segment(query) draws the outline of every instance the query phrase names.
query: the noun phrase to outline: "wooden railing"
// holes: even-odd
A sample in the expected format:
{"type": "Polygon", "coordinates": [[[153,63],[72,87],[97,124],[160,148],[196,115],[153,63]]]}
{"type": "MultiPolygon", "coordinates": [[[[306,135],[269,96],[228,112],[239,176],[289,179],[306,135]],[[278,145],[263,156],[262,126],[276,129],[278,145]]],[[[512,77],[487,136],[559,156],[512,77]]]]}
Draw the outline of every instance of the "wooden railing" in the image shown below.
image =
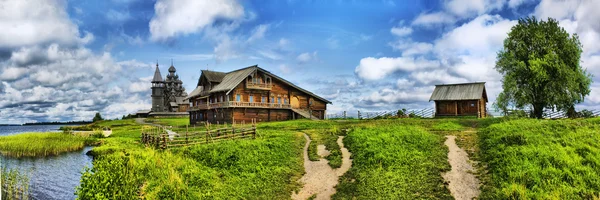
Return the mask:
{"type": "Polygon", "coordinates": [[[190,107],[189,111],[198,110],[202,110],[218,108],[230,108],[234,107],[249,108],[274,108],[287,109],[291,109],[291,105],[289,104],[268,103],[258,102],[244,102],[230,101],[228,102],[222,102],[207,104],[202,104],[195,106],[190,107]]]}
{"type": "Polygon", "coordinates": [[[257,83],[247,82],[246,85],[247,88],[250,89],[256,89],[267,90],[271,90],[272,86],[272,84],[268,83],[257,83]]]}
{"type": "Polygon", "coordinates": [[[256,125],[254,120],[250,127],[239,126],[232,125],[231,127],[223,126],[221,128],[211,129],[208,122],[206,126],[206,130],[195,130],[189,131],[187,127],[178,133],[171,132],[171,135],[164,127],[159,127],[147,128],[142,130],[141,142],[147,146],[150,146],[163,149],[174,147],[188,146],[202,144],[212,143],[226,140],[230,140],[244,138],[249,138],[256,139],[256,125]]]}

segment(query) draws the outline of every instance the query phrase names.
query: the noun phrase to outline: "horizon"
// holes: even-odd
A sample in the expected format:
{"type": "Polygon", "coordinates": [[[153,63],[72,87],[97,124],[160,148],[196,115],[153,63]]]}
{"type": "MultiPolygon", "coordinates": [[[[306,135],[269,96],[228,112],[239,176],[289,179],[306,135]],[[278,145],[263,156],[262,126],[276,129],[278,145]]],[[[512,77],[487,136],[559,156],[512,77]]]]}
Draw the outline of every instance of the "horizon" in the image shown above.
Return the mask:
{"type": "Polygon", "coordinates": [[[63,0],[35,1],[17,0],[0,2],[0,21],[5,29],[0,36],[0,124],[21,124],[33,122],[70,121],[91,120],[97,111],[106,119],[119,118],[151,107],[150,84],[157,62],[163,76],[172,62],[188,94],[195,89],[201,70],[228,72],[249,66],[256,65],[332,102],[327,109],[328,115],[345,111],[349,113],[376,111],[433,108],[434,104],[428,100],[436,85],[485,81],[490,109],[501,89],[501,75],[494,69],[497,52],[501,49],[507,34],[519,18],[534,16],[540,19],[555,18],[567,32],[578,35],[583,47],[581,66],[594,76],[591,91],[583,103],[576,105],[580,109],[600,109],[600,13],[593,10],[600,7],[600,1],[587,0],[573,1],[542,0],[420,1],[416,0],[344,1],[304,1],[298,0],[276,1],[250,1],[228,0],[219,1],[165,0],[150,1],[136,0],[85,1],[63,0]]]}

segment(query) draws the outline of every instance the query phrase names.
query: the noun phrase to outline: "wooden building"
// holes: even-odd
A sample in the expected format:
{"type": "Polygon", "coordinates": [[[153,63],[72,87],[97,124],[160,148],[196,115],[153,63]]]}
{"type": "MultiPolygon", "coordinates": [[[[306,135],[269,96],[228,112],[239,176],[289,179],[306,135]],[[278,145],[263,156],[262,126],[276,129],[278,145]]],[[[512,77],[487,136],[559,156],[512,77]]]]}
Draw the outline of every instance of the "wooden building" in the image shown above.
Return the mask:
{"type": "Polygon", "coordinates": [[[483,117],[487,116],[486,105],[488,101],[487,95],[485,87],[485,82],[477,82],[473,83],[447,84],[437,85],[429,101],[435,101],[435,116],[472,116],[483,117]]]}
{"type": "Polygon", "coordinates": [[[259,122],[264,121],[277,121],[302,118],[319,119],[324,119],[326,115],[326,106],[331,102],[297,86],[282,78],[255,65],[226,73],[206,70],[202,70],[197,86],[187,97],[191,104],[191,106],[188,110],[190,117],[190,125],[203,121],[214,123],[219,122],[225,122],[230,123],[234,120],[237,122],[249,122],[254,119],[259,122]]]}

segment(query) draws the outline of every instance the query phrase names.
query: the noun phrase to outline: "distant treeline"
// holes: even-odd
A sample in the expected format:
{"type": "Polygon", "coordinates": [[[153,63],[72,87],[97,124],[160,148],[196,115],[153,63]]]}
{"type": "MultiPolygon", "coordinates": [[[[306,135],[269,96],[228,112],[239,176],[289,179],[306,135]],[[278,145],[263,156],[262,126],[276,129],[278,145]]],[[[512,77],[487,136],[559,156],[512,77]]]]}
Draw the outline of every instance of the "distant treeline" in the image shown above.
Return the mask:
{"type": "Polygon", "coordinates": [[[78,124],[89,124],[93,122],[91,121],[69,121],[67,122],[39,122],[25,123],[22,125],[61,125],[78,124]]]}

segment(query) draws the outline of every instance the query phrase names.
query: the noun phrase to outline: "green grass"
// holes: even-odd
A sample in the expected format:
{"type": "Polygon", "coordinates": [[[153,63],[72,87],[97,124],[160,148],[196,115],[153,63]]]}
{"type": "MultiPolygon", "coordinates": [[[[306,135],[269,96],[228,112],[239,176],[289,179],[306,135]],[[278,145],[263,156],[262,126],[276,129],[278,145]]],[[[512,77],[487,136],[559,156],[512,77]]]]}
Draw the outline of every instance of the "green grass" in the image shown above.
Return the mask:
{"type": "Polygon", "coordinates": [[[444,187],[443,180],[440,174],[451,169],[447,160],[447,149],[443,144],[444,140],[443,136],[429,133],[422,128],[412,125],[406,125],[399,121],[388,121],[387,125],[377,124],[367,124],[365,128],[357,128],[351,131],[344,140],[344,144],[352,154],[353,161],[351,170],[340,178],[340,182],[337,188],[337,193],[332,197],[336,199],[451,199],[449,191],[444,187]]]}
{"type": "MultiPolygon", "coordinates": [[[[14,169],[8,170],[4,166],[0,166],[0,197],[7,199],[29,199],[30,192],[29,191],[29,177],[24,173],[14,169]]],[[[2,161],[0,157],[0,164],[2,161]]]]}
{"type": "Polygon", "coordinates": [[[494,124],[479,132],[481,151],[481,156],[489,171],[489,176],[486,180],[480,199],[591,199],[600,197],[600,119],[582,120],[549,120],[521,119],[494,124]]]}
{"type": "Polygon", "coordinates": [[[87,144],[92,144],[95,140],[94,138],[76,136],[68,134],[58,133],[25,133],[21,134],[0,137],[0,153],[6,156],[15,157],[37,157],[55,155],[65,152],[80,150],[87,144]]]}
{"type": "Polygon", "coordinates": [[[431,130],[436,131],[460,131],[464,130],[464,127],[461,125],[453,121],[439,121],[441,122],[437,123],[431,127],[431,130]]]}
{"type": "Polygon", "coordinates": [[[301,133],[285,131],[274,129],[260,129],[260,137],[254,140],[248,139],[227,141],[211,144],[165,150],[159,150],[143,147],[139,142],[141,125],[114,126],[112,136],[106,139],[103,145],[93,150],[96,155],[93,169],[89,169],[83,174],[81,186],[77,190],[78,198],[85,199],[94,198],[135,199],[142,197],[148,199],[288,199],[293,191],[299,189],[300,185],[297,181],[303,173],[302,156],[302,148],[305,143],[301,133]]]}

